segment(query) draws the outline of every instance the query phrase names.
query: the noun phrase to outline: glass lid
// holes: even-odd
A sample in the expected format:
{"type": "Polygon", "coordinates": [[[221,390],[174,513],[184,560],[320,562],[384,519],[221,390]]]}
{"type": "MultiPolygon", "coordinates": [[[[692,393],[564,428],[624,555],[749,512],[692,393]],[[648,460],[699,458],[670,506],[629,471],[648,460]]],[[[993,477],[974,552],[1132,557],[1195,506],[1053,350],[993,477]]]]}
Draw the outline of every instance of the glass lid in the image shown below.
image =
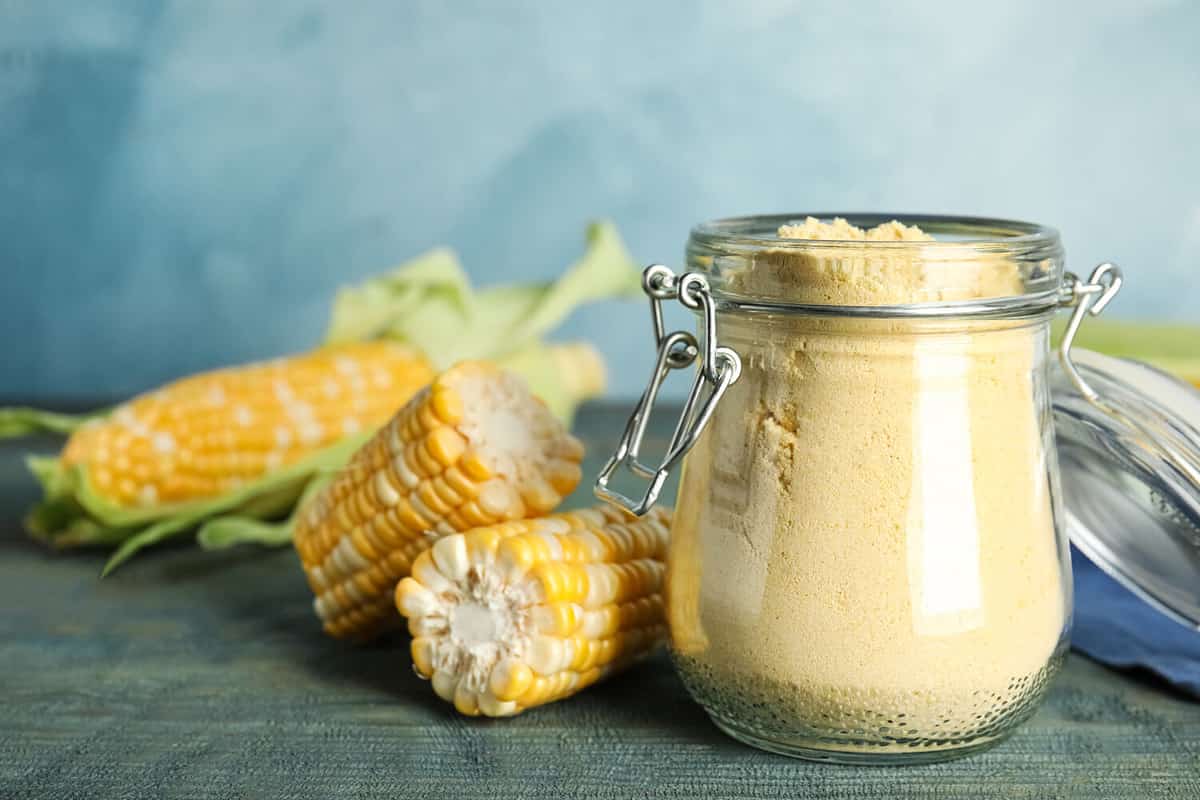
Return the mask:
{"type": "Polygon", "coordinates": [[[1167,615],[1184,624],[1200,629],[1200,391],[1146,364],[1075,349],[1055,373],[1051,386],[1067,530],[1073,543],[1104,571],[1167,615]]]}

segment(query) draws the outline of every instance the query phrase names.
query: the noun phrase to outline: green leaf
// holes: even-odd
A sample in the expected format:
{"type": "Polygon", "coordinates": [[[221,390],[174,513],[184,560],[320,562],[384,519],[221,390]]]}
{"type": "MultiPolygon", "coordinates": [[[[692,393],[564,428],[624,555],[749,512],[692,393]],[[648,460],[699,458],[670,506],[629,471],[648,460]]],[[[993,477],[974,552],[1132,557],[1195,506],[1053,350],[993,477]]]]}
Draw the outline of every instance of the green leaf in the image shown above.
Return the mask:
{"type": "Polygon", "coordinates": [[[281,546],[291,543],[295,525],[302,510],[315,494],[332,480],[332,475],[326,474],[309,481],[298,501],[294,502],[292,513],[283,520],[268,522],[242,514],[216,517],[205,522],[197,532],[197,540],[204,549],[211,550],[225,549],[242,544],[255,544],[265,546],[281,546]]]}
{"type": "Polygon", "coordinates": [[[71,549],[88,547],[109,548],[118,546],[137,532],[135,530],[105,526],[84,517],[80,517],[72,520],[66,529],[60,529],[50,544],[57,549],[71,549]]]}
{"type": "Polygon", "coordinates": [[[454,252],[444,248],[439,248],[427,252],[382,275],[370,279],[360,285],[340,289],[335,298],[325,342],[331,344],[386,338],[409,341],[409,332],[432,320],[466,320],[472,316],[472,296],[468,277],[454,252]]]}
{"type": "Polygon", "coordinates": [[[273,547],[287,544],[292,541],[293,521],[291,517],[282,521],[266,522],[249,517],[231,515],[212,519],[204,523],[197,533],[197,542],[206,550],[217,550],[226,549],[243,544],[254,544],[273,547]]]}
{"type": "Polygon", "coordinates": [[[101,576],[105,577],[143,548],[162,541],[185,530],[199,522],[198,516],[180,515],[164,519],[139,531],[122,541],[115,553],[109,558],[102,570],[101,576]]]}
{"type": "Polygon", "coordinates": [[[446,250],[434,250],[389,273],[338,293],[326,340],[331,343],[376,337],[392,338],[416,346],[441,369],[463,359],[495,359],[531,346],[582,304],[610,298],[632,297],[640,293],[639,271],[611,223],[597,223],[588,227],[585,254],[554,281],[473,291],[457,259],[446,250]]]}
{"type": "Polygon", "coordinates": [[[24,407],[0,408],[0,439],[24,436],[36,433],[51,433],[68,435],[90,420],[104,415],[107,411],[97,411],[80,414],[65,414],[24,407]]]}
{"type": "Polygon", "coordinates": [[[558,280],[542,287],[508,287],[484,291],[479,298],[480,305],[504,307],[511,305],[520,311],[510,319],[508,336],[516,349],[549,332],[565,320],[568,315],[580,305],[610,298],[641,298],[640,272],[621,240],[614,226],[609,223],[593,223],[586,232],[587,248],[583,257],[572,265],[558,280]],[[528,301],[523,307],[514,300],[518,294],[525,294],[528,301]]]}

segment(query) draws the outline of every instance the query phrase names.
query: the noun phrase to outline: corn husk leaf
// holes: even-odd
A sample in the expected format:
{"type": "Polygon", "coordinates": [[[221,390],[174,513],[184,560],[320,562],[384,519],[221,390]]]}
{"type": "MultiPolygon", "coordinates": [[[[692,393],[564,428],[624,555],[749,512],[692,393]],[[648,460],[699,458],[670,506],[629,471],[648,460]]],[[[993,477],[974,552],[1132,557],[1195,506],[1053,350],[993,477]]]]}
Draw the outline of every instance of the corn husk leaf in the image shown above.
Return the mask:
{"type": "Polygon", "coordinates": [[[0,439],[17,437],[40,433],[47,433],[68,435],[88,421],[104,414],[104,411],[79,414],[66,414],[25,407],[0,408],[0,439]]]}
{"type": "Polygon", "coordinates": [[[244,513],[225,515],[211,518],[202,525],[197,532],[197,541],[205,550],[221,550],[245,544],[268,546],[281,546],[291,542],[294,527],[298,520],[298,516],[305,503],[332,480],[334,473],[324,472],[317,475],[307,483],[298,501],[291,504],[291,512],[281,520],[269,521],[244,513]]]}
{"type": "MultiPolygon", "coordinates": [[[[587,248],[583,256],[555,281],[473,290],[454,254],[444,250],[434,250],[392,272],[337,293],[326,339],[329,343],[388,337],[416,346],[441,369],[465,359],[500,359],[507,354],[527,350],[581,305],[604,299],[640,296],[640,274],[612,224],[594,223],[587,228],[587,248]]],[[[532,388],[538,391],[535,374],[532,388]]]]}
{"type": "Polygon", "coordinates": [[[148,509],[134,509],[117,506],[95,492],[82,465],[64,467],[58,459],[44,458],[29,459],[30,469],[43,487],[44,498],[26,517],[26,527],[33,536],[57,548],[120,545],[104,567],[105,575],[145,547],[194,529],[206,520],[235,513],[246,518],[269,519],[289,510],[316,476],[332,474],[342,468],[350,456],[368,437],[368,433],[359,433],[342,439],[296,463],[274,471],[238,489],[214,498],[148,509]]]}

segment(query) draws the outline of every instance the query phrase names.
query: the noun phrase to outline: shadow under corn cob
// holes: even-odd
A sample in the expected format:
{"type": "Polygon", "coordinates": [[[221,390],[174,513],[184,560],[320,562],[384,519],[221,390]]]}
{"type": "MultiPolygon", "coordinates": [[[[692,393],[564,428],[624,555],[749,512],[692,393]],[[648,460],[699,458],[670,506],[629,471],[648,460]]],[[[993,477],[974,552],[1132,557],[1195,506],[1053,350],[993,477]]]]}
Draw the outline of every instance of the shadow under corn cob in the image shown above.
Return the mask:
{"type": "Polygon", "coordinates": [[[603,390],[604,374],[602,359],[588,343],[547,344],[540,338],[581,303],[638,293],[638,273],[611,225],[590,226],[585,255],[554,282],[474,290],[451,252],[440,249],[337,295],[325,344],[313,353],[193,376],[138,397],[111,410],[78,417],[24,409],[0,409],[0,437],[47,431],[72,435],[59,458],[30,457],[30,468],[43,487],[44,497],[27,518],[31,533],[57,547],[98,546],[118,548],[106,566],[107,572],[147,545],[194,530],[203,545],[213,547],[249,542],[275,545],[290,542],[296,504],[344,465],[350,454],[437,370],[463,358],[488,359],[527,375],[535,390],[560,417],[568,421],[577,404],[603,390]]]}

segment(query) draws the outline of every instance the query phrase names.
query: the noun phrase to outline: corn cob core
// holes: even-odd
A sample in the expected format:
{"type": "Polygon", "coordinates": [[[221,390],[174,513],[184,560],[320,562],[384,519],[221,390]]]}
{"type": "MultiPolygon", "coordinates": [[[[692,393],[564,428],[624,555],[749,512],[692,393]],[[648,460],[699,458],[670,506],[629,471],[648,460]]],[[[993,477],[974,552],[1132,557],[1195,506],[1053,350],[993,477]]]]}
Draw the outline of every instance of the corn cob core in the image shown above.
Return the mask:
{"type": "Polygon", "coordinates": [[[366,638],[400,621],[391,598],[397,581],[408,574],[412,561],[438,537],[471,528],[550,512],[578,484],[583,448],[516,375],[481,362],[466,362],[448,370],[418,394],[352,458],[347,468],[306,507],[297,526],[295,542],[315,597],[315,608],[327,632],[338,637],[366,638]]]}
{"type": "Polygon", "coordinates": [[[653,650],[666,637],[661,590],[670,517],[661,508],[638,520],[608,506],[494,525],[443,538],[415,560],[411,576],[397,584],[395,605],[408,620],[414,666],[421,676],[431,680],[436,693],[466,715],[506,716],[569,696],[653,650]]]}
{"type": "Polygon", "coordinates": [[[121,404],[106,418],[87,424],[70,437],[61,456],[65,466],[84,465],[95,492],[122,507],[153,507],[216,496],[298,460],[348,434],[377,427],[433,377],[432,367],[414,349],[383,341],[339,345],[288,358],[202,373],[180,380],[121,404]]]}

